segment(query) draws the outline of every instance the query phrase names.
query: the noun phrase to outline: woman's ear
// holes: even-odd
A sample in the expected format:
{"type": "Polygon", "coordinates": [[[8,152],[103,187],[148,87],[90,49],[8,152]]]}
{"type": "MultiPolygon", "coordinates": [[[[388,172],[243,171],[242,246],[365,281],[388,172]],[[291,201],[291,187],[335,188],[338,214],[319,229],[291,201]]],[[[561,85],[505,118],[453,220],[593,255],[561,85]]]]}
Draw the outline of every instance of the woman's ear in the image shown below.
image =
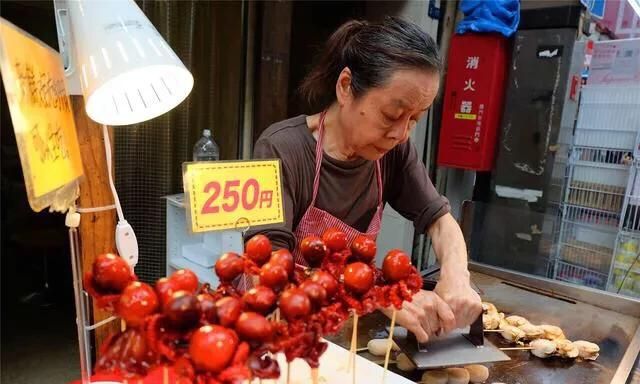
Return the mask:
{"type": "Polygon", "coordinates": [[[352,74],[349,68],[345,67],[340,73],[336,83],[336,98],[339,105],[342,106],[349,103],[353,100],[353,95],[351,87],[352,78],[352,74]]]}

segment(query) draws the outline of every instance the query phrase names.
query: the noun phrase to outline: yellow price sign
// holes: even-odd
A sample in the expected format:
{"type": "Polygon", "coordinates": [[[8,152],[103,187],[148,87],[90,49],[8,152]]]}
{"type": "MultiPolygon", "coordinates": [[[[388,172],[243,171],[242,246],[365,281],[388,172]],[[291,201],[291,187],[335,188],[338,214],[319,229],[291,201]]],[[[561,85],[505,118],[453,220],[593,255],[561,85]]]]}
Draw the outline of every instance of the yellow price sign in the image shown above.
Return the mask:
{"type": "Polygon", "coordinates": [[[183,168],[183,182],[186,199],[187,212],[192,232],[201,232],[280,223],[284,222],[284,210],[282,197],[280,160],[262,160],[260,161],[234,161],[198,162],[184,163],[183,168]]]}
{"type": "Polygon", "coordinates": [[[0,67],[14,129],[30,205],[36,212],[52,204],[52,209],[63,210],[77,198],[77,182],[73,184],[83,173],[80,150],[70,101],[66,88],[64,69],[59,53],[7,21],[0,18],[0,67]]]}

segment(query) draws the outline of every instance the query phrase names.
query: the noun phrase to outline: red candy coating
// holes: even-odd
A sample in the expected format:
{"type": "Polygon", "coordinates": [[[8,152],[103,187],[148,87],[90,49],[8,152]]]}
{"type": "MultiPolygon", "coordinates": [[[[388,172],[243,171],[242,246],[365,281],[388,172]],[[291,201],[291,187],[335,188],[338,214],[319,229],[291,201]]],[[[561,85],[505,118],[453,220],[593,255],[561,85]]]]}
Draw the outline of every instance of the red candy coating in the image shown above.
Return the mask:
{"type": "Polygon", "coordinates": [[[244,262],[241,256],[237,254],[232,252],[222,254],[219,259],[216,261],[215,268],[216,275],[224,282],[230,282],[234,279],[244,271],[244,262]]]}
{"type": "Polygon", "coordinates": [[[271,288],[275,291],[278,291],[284,287],[288,281],[288,275],[286,270],[282,266],[278,265],[274,265],[270,263],[266,263],[261,267],[259,276],[259,280],[260,284],[271,288]]]}
{"type": "Polygon", "coordinates": [[[341,231],[336,228],[330,228],[323,233],[322,240],[330,250],[334,252],[337,252],[347,248],[348,241],[345,233],[341,231]]]}
{"type": "Polygon", "coordinates": [[[208,325],[200,328],[192,335],[189,345],[189,353],[193,361],[198,369],[216,373],[227,367],[233,357],[239,342],[238,336],[233,330],[215,325],[208,325]]]}
{"type": "Polygon", "coordinates": [[[294,273],[294,259],[292,254],[286,249],[278,249],[272,253],[269,262],[269,264],[282,266],[287,272],[290,277],[294,273]]]}
{"type": "Polygon", "coordinates": [[[116,306],[116,311],[118,315],[126,321],[128,325],[135,327],[140,326],[144,323],[145,317],[150,315],[157,311],[159,304],[158,298],[152,287],[142,282],[135,281],[130,283],[124,290],[116,306]]]}
{"type": "Polygon", "coordinates": [[[353,242],[351,246],[351,250],[353,254],[358,260],[368,264],[374,260],[376,253],[377,248],[375,241],[365,236],[359,235],[353,242]]]}
{"type": "Polygon", "coordinates": [[[315,236],[310,236],[305,238],[304,238],[300,244],[300,250],[303,257],[307,262],[310,266],[315,267],[319,266],[322,262],[323,259],[327,256],[328,252],[327,246],[325,244],[319,237],[315,236]]]}
{"type": "Polygon", "coordinates": [[[95,284],[98,288],[107,292],[121,292],[133,279],[131,268],[124,259],[115,254],[107,253],[98,256],[93,264],[93,277],[95,284]]]}
{"type": "Polygon", "coordinates": [[[254,236],[246,242],[245,247],[245,251],[249,259],[251,260],[259,266],[260,266],[267,262],[271,255],[272,250],[272,246],[269,240],[266,236],[258,234],[254,236]]]}
{"type": "Polygon", "coordinates": [[[216,315],[221,325],[227,327],[232,327],[235,323],[239,317],[243,309],[243,305],[240,299],[233,297],[223,297],[216,302],[216,315]]]}
{"type": "Polygon", "coordinates": [[[296,288],[286,290],[280,297],[279,307],[282,314],[288,321],[300,320],[308,316],[311,311],[311,302],[308,296],[300,289],[296,288]]]}
{"type": "Polygon", "coordinates": [[[326,291],[327,297],[329,298],[336,294],[337,290],[338,292],[339,285],[336,279],[332,275],[324,271],[320,270],[315,272],[311,277],[311,281],[315,282],[321,285],[326,291]]]}
{"type": "Polygon", "coordinates": [[[401,250],[394,249],[388,252],[384,260],[382,269],[385,280],[392,282],[395,282],[406,279],[412,272],[412,267],[410,257],[406,253],[401,250]]]}
{"type": "Polygon", "coordinates": [[[316,282],[310,280],[306,280],[301,283],[299,287],[309,298],[314,306],[318,307],[323,305],[326,301],[327,297],[327,292],[322,285],[316,282]]]}
{"type": "Polygon", "coordinates": [[[374,285],[374,271],[370,266],[362,262],[354,262],[346,266],[344,273],[344,284],[346,289],[359,294],[364,294],[374,285]]]}
{"type": "Polygon", "coordinates": [[[254,312],[246,312],[241,314],[236,323],[235,326],[236,331],[240,337],[248,341],[267,342],[273,337],[273,328],[270,322],[263,316],[254,312]]]}
{"type": "Polygon", "coordinates": [[[271,288],[264,286],[258,286],[253,288],[246,292],[243,296],[243,300],[246,305],[251,309],[259,313],[263,314],[267,314],[271,312],[274,308],[276,304],[277,299],[277,295],[271,288]]]}

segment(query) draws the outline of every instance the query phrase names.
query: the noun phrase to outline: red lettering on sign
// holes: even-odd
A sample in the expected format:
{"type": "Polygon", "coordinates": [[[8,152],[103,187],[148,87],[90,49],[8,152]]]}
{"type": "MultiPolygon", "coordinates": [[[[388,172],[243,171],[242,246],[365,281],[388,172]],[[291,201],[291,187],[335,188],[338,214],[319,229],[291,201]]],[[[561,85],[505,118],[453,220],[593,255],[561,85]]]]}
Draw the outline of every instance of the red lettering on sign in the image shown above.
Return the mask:
{"type": "MultiPolygon", "coordinates": [[[[226,212],[231,212],[237,209],[241,205],[246,210],[253,210],[259,203],[259,208],[271,208],[273,199],[273,191],[261,191],[259,183],[254,177],[246,181],[240,191],[241,180],[230,180],[225,183],[222,198],[222,209],[226,212]]],[[[220,183],[216,181],[207,183],[204,189],[205,193],[212,193],[206,201],[201,211],[202,214],[214,214],[219,212],[220,208],[216,201],[220,195],[221,189],[220,183]]]]}
{"type": "Polygon", "coordinates": [[[201,214],[214,214],[219,212],[219,207],[213,205],[213,203],[218,197],[220,193],[220,185],[217,181],[212,181],[205,186],[204,191],[206,194],[213,188],[213,193],[205,203],[202,209],[201,214]]]}
{"type": "Polygon", "coordinates": [[[268,208],[272,206],[273,196],[273,191],[269,190],[270,191],[261,191],[260,196],[260,200],[259,207],[262,208],[265,203],[267,208],[268,208]]]}
{"type": "Polygon", "coordinates": [[[239,187],[237,186],[241,185],[239,180],[232,180],[226,182],[223,197],[227,202],[230,198],[232,202],[230,204],[226,202],[222,204],[222,207],[225,212],[229,212],[233,211],[238,207],[239,201],[239,195],[238,191],[232,189],[239,187]]]}
{"type": "Polygon", "coordinates": [[[253,209],[257,205],[258,201],[259,185],[257,180],[252,178],[248,180],[244,185],[242,191],[242,202],[244,209],[249,210],[253,209]],[[249,201],[249,188],[252,187],[251,197],[251,201],[249,201]]]}

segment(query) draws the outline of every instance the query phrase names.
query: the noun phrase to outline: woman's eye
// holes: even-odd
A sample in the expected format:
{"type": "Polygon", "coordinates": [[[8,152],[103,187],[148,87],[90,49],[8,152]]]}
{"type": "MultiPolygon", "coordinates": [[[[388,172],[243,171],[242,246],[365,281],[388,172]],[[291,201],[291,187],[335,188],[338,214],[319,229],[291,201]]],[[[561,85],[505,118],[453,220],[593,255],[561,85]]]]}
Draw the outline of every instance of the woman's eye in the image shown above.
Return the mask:
{"type": "Polygon", "coordinates": [[[385,122],[385,123],[390,124],[391,124],[397,121],[399,119],[394,117],[393,117],[383,113],[382,115],[385,122]]]}

